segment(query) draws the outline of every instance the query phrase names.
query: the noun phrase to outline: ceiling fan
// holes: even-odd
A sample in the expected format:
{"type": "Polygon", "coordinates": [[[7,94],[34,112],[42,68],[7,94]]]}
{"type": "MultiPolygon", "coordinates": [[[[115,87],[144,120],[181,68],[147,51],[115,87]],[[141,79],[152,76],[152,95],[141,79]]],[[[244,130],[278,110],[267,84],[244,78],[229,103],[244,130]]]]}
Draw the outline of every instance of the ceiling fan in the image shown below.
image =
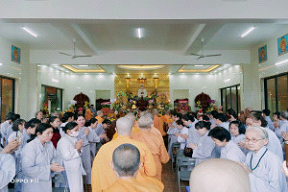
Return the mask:
{"type": "Polygon", "coordinates": [[[197,60],[207,57],[215,57],[223,55],[221,54],[214,54],[204,55],[203,47],[204,45],[204,39],[201,39],[202,46],[201,47],[201,54],[191,53],[191,55],[196,56],[198,56],[197,60]]]}
{"type": "Polygon", "coordinates": [[[73,59],[80,57],[92,57],[92,55],[76,55],[76,41],[74,38],[73,43],[74,43],[73,50],[74,50],[73,55],[61,52],[58,53],[64,55],[69,56],[73,59]]]}

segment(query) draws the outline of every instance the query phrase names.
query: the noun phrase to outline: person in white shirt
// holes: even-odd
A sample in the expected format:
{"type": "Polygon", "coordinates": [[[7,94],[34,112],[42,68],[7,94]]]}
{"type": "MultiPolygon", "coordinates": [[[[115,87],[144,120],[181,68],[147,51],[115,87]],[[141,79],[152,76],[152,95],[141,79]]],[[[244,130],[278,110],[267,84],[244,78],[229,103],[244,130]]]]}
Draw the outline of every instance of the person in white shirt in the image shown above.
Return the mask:
{"type": "Polygon", "coordinates": [[[282,135],[284,133],[288,133],[288,112],[286,111],[282,111],[280,114],[281,125],[280,128],[276,129],[275,132],[276,134],[279,138],[282,144],[284,143],[284,141],[282,135]]]}
{"type": "Polygon", "coordinates": [[[61,123],[59,130],[60,128],[60,134],[61,136],[65,135],[65,133],[62,129],[67,123],[75,121],[74,120],[74,116],[76,115],[72,112],[65,112],[62,118],[61,119],[62,125],[61,123]]]}
{"type": "Polygon", "coordinates": [[[23,187],[23,191],[36,192],[52,192],[52,182],[51,173],[64,171],[64,168],[60,164],[56,163],[57,156],[56,151],[51,141],[53,134],[53,129],[51,125],[44,123],[42,123],[37,126],[35,133],[35,136],[31,138],[32,140],[23,147],[22,154],[22,170],[25,178],[28,182],[24,182],[23,187]]]}
{"type": "Polygon", "coordinates": [[[176,121],[176,125],[177,127],[180,131],[180,133],[174,133],[174,134],[177,138],[177,140],[180,144],[180,149],[184,149],[186,144],[186,141],[188,137],[188,128],[186,128],[181,120],[177,120],[179,121],[176,121]]]}
{"type": "Polygon", "coordinates": [[[79,134],[77,137],[78,140],[82,140],[83,142],[82,151],[82,155],[81,155],[83,166],[85,170],[86,174],[85,178],[84,183],[90,185],[91,183],[91,165],[90,148],[90,144],[88,138],[89,133],[90,135],[90,131],[88,127],[85,127],[85,119],[83,115],[78,115],[75,119],[79,127],[79,134]]]}
{"type": "Polygon", "coordinates": [[[63,128],[64,133],[65,131],[65,135],[59,140],[57,148],[57,151],[60,156],[64,166],[68,182],[68,187],[69,185],[70,192],[83,192],[83,179],[82,175],[86,174],[83,168],[81,157],[81,149],[83,145],[83,141],[81,140],[77,141],[77,137],[79,134],[78,128],[79,130],[79,128],[77,123],[73,122],[69,122],[63,128]]]}
{"type": "Polygon", "coordinates": [[[195,125],[198,121],[194,116],[189,114],[186,114],[181,118],[184,124],[189,130],[188,133],[187,146],[188,148],[190,144],[194,144],[199,142],[200,136],[198,132],[195,128],[195,125]]]}
{"type": "MultiPolygon", "coordinates": [[[[18,147],[18,149],[13,152],[13,156],[15,160],[16,164],[16,175],[15,179],[23,179],[23,176],[21,168],[21,156],[22,150],[24,145],[22,145],[23,141],[24,129],[25,120],[21,119],[17,119],[12,125],[12,129],[13,131],[8,138],[8,142],[10,142],[16,139],[18,139],[16,140],[22,144],[18,147]]],[[[22,190],[22,183],[20,182],[16,182],[14,185],[14,191],[17,192],[21,192],[22,190]]]]}
{"type": "MultiPolygon", "coordinates": [[[[88,135],[88,140],[90,144],[91,160],[93,161],[96,155],[97,151],[96,144],[100,143],[101,139],[107,137],[106,134],[97,135],[95,128],[96,129],[98,125],[98,120],[95,118],[93,118],[86,122],[86,125],[88,122],[88,127],[90,131],[90,133],[88,135]]],[[[103,123],[105,124],[103,125],[108,125],[104,123],[105,121],[104,119],[103,123]]]]}
{"type": "Polygon", "coordinates": [[[1,124],[1,128],[0,129],[2,137],[1,140],[1,144],[5,147],[8,143],[8,139],[9,135],[13,132],[12,128],[12,124],[13,116],[16,115],[12,112],[10,112],[6,114],[6,121],[1,124]]]}
{"type": "Polygon", "coordinates": [[[189,144],[189,147],[193,149],[193,151],[192,158],[196,158],[195,166],[196,164],[196,166],[201,162],[207,159],[214,158],[216,157],[216,152],[215,145],[211,137],[209,136],[208,136],[211,125],[212,124],[208,121],[200,121],[196,123],[195,127],[197,131],[200,136],[198,143],[193,144],[189,144]]]}
{"type": "Polygon", "coordinates": [[[267,122],[268,124],[269,129],[273,131],[275,129],[274,126],[274,125],[270,117],[269,118],[270,112],[270,110],[268,109],[263,109],[262,111],[262,115],[267,122]]]}
{"type": "MultiPolygon", "coordinates": [[[[269,136],[269,141],[266,147],[272,152],[275,154],[282,160],[284,160],[282,147],[279,140],[274,132],[270,130],[267,126],[267,122],[266,121],[263,117],[261,113],[261,111],[252,111],[248,116],[246,120],[246,125],[249,126],[256,126],[260,127],[260,126],[265,128],[269,136]]],[[[246,141],[245,144],[246,146],[246,141]]]]}
{"type": "Polygon", "coordinates": [[[246,136],[246,142],[247,146],[250,151],[247,155],[246,159],[245,164],[241,164],[246,171],[249,175],[250,182],[251,186],[251,192],[261,192],[265,191],[274,192],[286,192],[287,188],[286,179],[284,174],[281,169],[282,169],[282,161],[279,157],[269,150],[266,146],[269,141],[269,135],[267,131],[271,130],[266,128],[253,126],[248,126],[245,136],[246,136]]]}
{"type": "Polygon", "coordinates": [[[217,113],[219,114],[215,115],[214,119],[215,121],[216,127],[218,126],[223,127],[227,130],[229,131],[229,122],[226,121],[228,120],[226,115],[222,113],[217,113]]]}
{"type": "Polygon", "coordinates": [[[234,121],[230,122],[229,126],[229,130],[231,135],[231,139],[234,143],[240,147],[240,148],[244,153],[245,155],[248,152],[246,148],[242,147],[241,146],[245,144],[245,135],[246,129],[243,123],[242,122],[237,120],[238,121],[234,121]]]}
{"type": "Polygon", "coordinates": [[[9,154],[3,153],[1,151],[0,156],[0,192],[8,192],[8,185],[11,181],[13,178],[15,174],[15,162],[13,157],[9,154]]]}
{"type": "Polygon", "coordinates": [[[169,128],[167,132],[168,138],[168,153],[171,159],[172,155],[172,144],[176,142],[177,142],[177,136],[176,138],[175,133],[180,133],[180,131],[177,127],[176,122],[178,119],[179,121],[182,116],[180,113],[174,113],[176,114],[172,114],[172,118],[173,122],[171,125],[170,123],[168,124],[169,128]]]}
{"type": "Polygon", "coordinates": [[[244,164],[246,157],[242,150],[238,147],[238,145],[234,143],[231,139],[231,134],[225,128],[221,127],[216,127],[210,131],[208,135],[209,137],[210,135],[214,142],[218,147],[221,147],[221,154],[220,158],[228,159],[232,160],[236,162],[243,162],[244,164]]]}

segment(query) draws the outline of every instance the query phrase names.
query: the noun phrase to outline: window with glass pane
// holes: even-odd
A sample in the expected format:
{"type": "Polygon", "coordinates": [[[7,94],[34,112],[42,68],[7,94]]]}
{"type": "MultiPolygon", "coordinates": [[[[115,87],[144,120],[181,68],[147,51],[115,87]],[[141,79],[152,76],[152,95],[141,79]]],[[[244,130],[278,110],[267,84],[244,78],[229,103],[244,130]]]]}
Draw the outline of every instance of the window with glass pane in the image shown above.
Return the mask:
{"type": "Polygon", "coordinates": [[[265,108],[270,110],[272,115],[276,111],[280,112],[288,109],[288,73],[284,74],[282,74],[277,76],[269,77],[264,79],[265,95],[265,108]]]}
{"type": "Polygon", "coordinates": [[[41,109],[44,110],[44,107],[46,112],[49,111],[52,113],[58,111],[62,111],[62,89],[57,88],[43,85],[41,87],[41,109]]]}
{"type": "Polygon", "coordinates": [[[0,77],[1,79],[1,108],[0,106],[1,112],[1,121],[2,123],[5,119],[6,114],[9,112],[14,112],[14,81],[13,79],[3,78],[5,77],[0,77]]]}
{"type": "Polygon", "coordinates": [[[231,92],[230,87],[228,88],[226,88],[226,110],[225,110],[226,112],[228,108],[229,110],[231,107],[231,92]]]}
{"type": "Polygon", "coordinates": [[[277,77],[277,99],[278,111],[283,111],[288,109],[288,92],[287,79],[287,75],[285,75],[283,76],[277,77]]]}
{"type": "Polygon", "coordinates": [[[237,110],[238,112],[241,111],[241,105],[240,92],[240,85],[238,85],[237,88],[237,99],[238,103],[237,106],[237,110]]]}
{"type": "Polygon", "coordinates": [[[234,85],[234,86],[223,88],[221,90],[221,103],[223,107],[223,111],[225,112],[229,109],[232,108],[237,114],[240,110],[240,85],[234,85]]]}
{"type": "Polygon", "coordinates": [[[226,94],[226,89],[221,89],[221,94],[222,92],[221,97],[221,101],[223,109],[224,110],[226,111],[226,96],[225,98],[226,94]]]}
{"type": "Polygon", "coordinates": [[[236,88],[238,87],[235,86],[233,87],[231,87],[231,108],[235,110],[236,112],[237,110],[237,101],[236,88]]]}

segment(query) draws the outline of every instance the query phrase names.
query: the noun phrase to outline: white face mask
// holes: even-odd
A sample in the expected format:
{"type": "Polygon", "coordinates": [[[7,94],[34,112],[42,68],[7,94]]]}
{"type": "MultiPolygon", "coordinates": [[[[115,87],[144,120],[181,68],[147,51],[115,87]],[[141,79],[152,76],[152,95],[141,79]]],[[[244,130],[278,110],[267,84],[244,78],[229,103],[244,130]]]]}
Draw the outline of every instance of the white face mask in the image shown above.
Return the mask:
{"type": "Polygon", "coordinates": [[[75,137],[77,137],[79,135],[79,131],[75,132],[77,131],[71,131],[71,132],[70,136],[75,137]]]}

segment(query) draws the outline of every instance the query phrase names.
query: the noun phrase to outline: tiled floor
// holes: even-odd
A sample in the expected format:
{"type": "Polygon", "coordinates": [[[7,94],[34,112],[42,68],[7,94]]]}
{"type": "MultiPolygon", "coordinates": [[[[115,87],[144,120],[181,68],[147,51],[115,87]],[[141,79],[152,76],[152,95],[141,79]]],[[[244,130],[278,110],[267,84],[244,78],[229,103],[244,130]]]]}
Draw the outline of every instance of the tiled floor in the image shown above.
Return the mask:
{"type": "MultiPolygon", "coordinates": [[[[162,181],[165,187],[164,188],[164,192],[178,192],[178,188],[176,174],[172,169],[171,166],[171,161],[167,162],[169,163],[163,165],[162,170],[162,181]]],[[[189,182],[181,182],[181,185],[189,186],[189,182]]],[[[181,192],[185,192],[185,188],[182,188],[181,192]]]]}

